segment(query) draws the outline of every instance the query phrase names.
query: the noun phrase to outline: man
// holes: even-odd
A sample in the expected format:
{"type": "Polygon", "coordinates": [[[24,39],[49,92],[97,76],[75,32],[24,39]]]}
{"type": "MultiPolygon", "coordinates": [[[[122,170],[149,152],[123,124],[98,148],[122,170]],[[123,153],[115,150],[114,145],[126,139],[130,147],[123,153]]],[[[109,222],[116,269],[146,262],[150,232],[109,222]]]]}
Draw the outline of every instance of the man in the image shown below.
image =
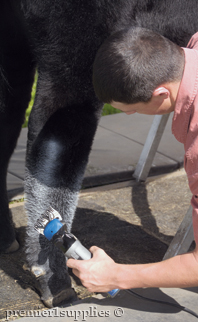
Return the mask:
{"type": "Polygon", "coordinates": [[[123,289],[147,287],[189,287],[198,286],[198,155],[198,32],[193,36],[186,48],[181,48],[162,36],[152,31],[141,28],[133,28],[115,33],[102,45],[97,54],[94,65],[93,81],[96,94],[103,102],[108,103],[128,114],[138,113],[151,115],[160,114],[166,114],[174,111],[172,126],[172,131],[177,140],[184,144],[185,152],[184,165],[188,178],[189,186],[193,195],[191,202],[193,209],[193,220],[194,234],[196,246],[194,251],[157,263],[131,265],[117,264],[101,249],[95,246],[90,249],[93,255],[92,259],[86,261],[68,260],[67,264],[81,280],[83,285],[93,292],[106,292],[116,288],[123,289]]]}

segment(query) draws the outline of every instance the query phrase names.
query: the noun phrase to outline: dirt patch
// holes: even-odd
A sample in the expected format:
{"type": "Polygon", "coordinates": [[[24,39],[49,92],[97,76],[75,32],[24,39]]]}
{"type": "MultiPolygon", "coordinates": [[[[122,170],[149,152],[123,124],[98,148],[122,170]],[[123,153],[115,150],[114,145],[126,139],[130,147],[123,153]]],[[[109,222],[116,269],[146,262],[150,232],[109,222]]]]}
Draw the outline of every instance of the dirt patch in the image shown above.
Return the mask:
{"type": "MultiPolygon", "coordinates": [[[[183,170],[179,170],[173,174],[157,178],[150,179],[146,184],[137,184],[133,181],[129,183],[108,186],[81,193],[72,231],[81,241],[88,248],[95,244],[104,249],[116,262],[125,263],[144,263],[160,261],[163,257],[185,214],[190,204],[191,194],[188,187],[186,176],[183,170]]],[[[24,271],[23,267],[25,263],[24,244],[26,221],[26,217],[23,204],[12,206],[13,219],[16,225],[17,237],[19,239],[21,247],[17,252],[9,255],[0,255],[0,320],[5,321],[5,310],[37,310],[46,309],[40,299],[35,281],[28,271],[24,271]]],[[[77,279],[72,277],[73,285],[80,299],[93,295],[83,288],[77,279]]]]}

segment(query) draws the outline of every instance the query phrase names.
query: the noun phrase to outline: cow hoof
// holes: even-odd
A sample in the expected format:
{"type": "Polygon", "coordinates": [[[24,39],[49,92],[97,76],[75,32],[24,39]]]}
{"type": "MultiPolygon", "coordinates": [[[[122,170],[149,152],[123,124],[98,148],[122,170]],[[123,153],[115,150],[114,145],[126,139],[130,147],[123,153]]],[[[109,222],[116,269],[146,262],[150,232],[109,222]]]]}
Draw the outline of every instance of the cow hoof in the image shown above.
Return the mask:
{"type": "Polygon", "coordinates": [[[55,295],[48,298],[45,298],[45,297],[44,293],[43,296],[41,298],[46,307],[51,308],[61,305],[62,306],[67,303],[72,302],[75,300],[77,300],[77,296],[74,290],[75,289],[70,288],[62,290],[60,293],[59,293],[55,295]]]}
{"type": "Polygon", "coordinates": [[[12,253],[18,250],[19,248],[19,244],[16,239],[15,239],[10,246],[6,249],[4,253],[9,254],[7,253],[12,253]]]}
{"type": "Polygon", "coordinates": [[[56,294],[55,291],[53,294],[49,287],[49,282],[47,278],[47,274],[45,269],[44,267],[35,265],[31,267],[29,267],[27,263],[23,265],[23,269],[31,272],[37,282],[34,286],[39,292],[40,293],[42,302],[44,303],[46,307],[51,308],[55,307],[56,306],[64,306],[64,305],[72,302],[78,299],[76,294],[73,288],[66,286],[56,294]]]}

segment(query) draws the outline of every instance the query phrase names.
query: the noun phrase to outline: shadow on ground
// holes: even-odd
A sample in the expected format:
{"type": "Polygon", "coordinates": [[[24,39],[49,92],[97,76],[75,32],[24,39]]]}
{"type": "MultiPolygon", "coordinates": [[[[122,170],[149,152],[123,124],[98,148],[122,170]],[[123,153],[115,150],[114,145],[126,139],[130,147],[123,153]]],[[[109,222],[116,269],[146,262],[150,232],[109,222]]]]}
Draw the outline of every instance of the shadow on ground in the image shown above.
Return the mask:
{"type": "Polygon", "coordinates": [[[117,217],[111,213],[105,212],[101,212],[90,209],[78,208],[76,214],[73,224],[73,232],[82,242],[87,248],[89,248],[94,245],[103,248],[116,262],[123,263],[147,263],[151,261],[157,261],[161,260],[168,247],[164,243],[145,232],[141,227],[130,223],[117,217]]]}
{"type": "MultiPolygon", "coordinates": [[[[88,249],[94,244],[102,248],[116,261],[122,263],[146,263],[152,261],[157,261],[161,260],[168,246],[146,233],[138,226],[129,223],[116,217],[115,215],[107,212],[101,212],[89,209],[81,208],[77,209],[72,231],[88,249]]],[[[17,228],[17,237],[20,243],[20,250],[12,254],[8,255],[0,254],[0,277],[1,281],[0,292],[0,319],[5,318],[5,310],[33,310],[44,308],[37,291],[37,285],[34,279],[28,271],[24,271],[23,267],[25,263],[24,243],[25,235],[25,226],[17,228]]],[[[82,298],[90,294],[81,286],[79,286],[79,282],[76,279],[78,296],[82,298]]],[[[25,213],[21,205],[21,213],[25,213]]]]}

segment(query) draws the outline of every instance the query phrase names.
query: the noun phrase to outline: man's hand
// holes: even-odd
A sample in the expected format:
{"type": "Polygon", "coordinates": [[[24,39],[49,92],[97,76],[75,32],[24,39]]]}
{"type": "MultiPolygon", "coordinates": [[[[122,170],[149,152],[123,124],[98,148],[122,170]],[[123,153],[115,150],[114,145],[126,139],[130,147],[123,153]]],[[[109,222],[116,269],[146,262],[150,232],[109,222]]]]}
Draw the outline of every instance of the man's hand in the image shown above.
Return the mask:
{"type": "Polygon", "coordinates": [[[81,260],[69,259],[67,262],[67,266],[71,268],[74,274],[79,277],[83,285],[91,292],[107,292],[113,289],[117,288],[116,283],[116,276],[117,264],[101,249],[95,246],[89,248],[93,256],[90,260],[81,260]]]}

